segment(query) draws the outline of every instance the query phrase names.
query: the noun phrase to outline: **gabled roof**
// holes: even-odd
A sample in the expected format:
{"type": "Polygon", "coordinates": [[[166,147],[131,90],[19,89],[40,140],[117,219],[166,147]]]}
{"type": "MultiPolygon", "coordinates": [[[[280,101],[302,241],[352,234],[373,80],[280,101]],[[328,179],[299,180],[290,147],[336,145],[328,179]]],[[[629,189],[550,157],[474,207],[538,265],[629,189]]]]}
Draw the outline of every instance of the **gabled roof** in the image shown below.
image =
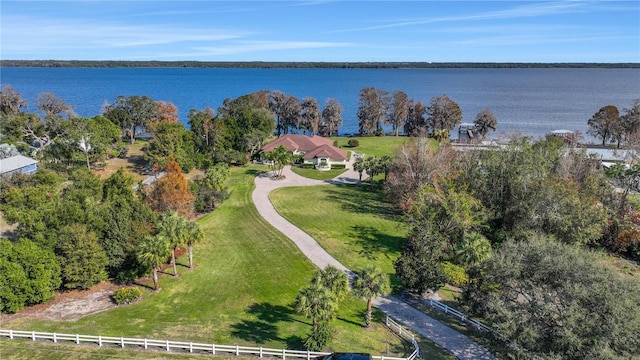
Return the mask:
{"type": "Polygon", "coordinates": [[[24,167],[32,165],[37,163],[38,161],[28,157],[21,155],[17,155],[4,159],[0,159],[0,174],[8,173],[24,167]]]}
{"type": "Polygon", "coordinates": [[[293,134],[288,134],[280,137],[265,145],[262,149],[263,152],[268,152],[273,150],[279,146],[284,146],[289,152],[305,152],[304,159],[311,159],[315,157],[325,156],[338,161],[346,160],[347,156],[347,151],[333,146],[333,143],[330,139],[314,135],[310,137],[305,135],[293,134]]]}
{"type": "Polygon", "coordinates": [[[342,161],[347,159],[347,151],[335,147],[331,145],[325,145],[320,146],[313,150],[304,154],[303,159],[308,160],[315,158],[323,157],[327,157],[333,160],[342,161]]]}

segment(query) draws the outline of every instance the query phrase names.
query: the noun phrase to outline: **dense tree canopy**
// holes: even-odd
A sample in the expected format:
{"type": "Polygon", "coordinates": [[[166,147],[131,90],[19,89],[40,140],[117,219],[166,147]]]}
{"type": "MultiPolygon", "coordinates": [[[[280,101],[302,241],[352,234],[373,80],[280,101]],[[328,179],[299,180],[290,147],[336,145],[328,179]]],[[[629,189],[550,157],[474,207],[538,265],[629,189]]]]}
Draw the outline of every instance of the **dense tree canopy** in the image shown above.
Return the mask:
{"type": "Polygon", "coordinates": [[[447,96],[445,94],[437,97],[432,98],[426,112],[427,123],[431,131],[431,135],[435,135],[439,131],[445,131],[448,135],[448,132],[460,124],[462,119],[462,112],[458,104],[447,96]]]}
{"type": "Polygon", "coordinates": [[[391,99],[388,92],[384,90],[372,87],[362,88],[360,92],[357,116],[359,120],[359,134],[363,135],[380,134],[382,131],[382,123],[386,119],[389,106],[391,99]]]}
{"type": "Polygon", "coordinates": [[[588,121],[589,130],[586,132],[590,135],[602,139],[602,143],[603,147],[608,141],[614,142],[618,139],[622,132],[622,125],[617,107],[612,105],[608,105],[599,109],[588,121]]]}
{"type": "Polygon", "coordinates": [[[630,359],[640,354],[640,283],[635,278],[625,278],[600,264],[600,259],[594,255],[570,245],[564,245],[552,240],[533,237],[530,241],[508,242],[491,258],[471,273],[471,281],[463,300],[473,312],[487,320],[499,333],[528,350],[528,356],[553,359],[630,359]]]}

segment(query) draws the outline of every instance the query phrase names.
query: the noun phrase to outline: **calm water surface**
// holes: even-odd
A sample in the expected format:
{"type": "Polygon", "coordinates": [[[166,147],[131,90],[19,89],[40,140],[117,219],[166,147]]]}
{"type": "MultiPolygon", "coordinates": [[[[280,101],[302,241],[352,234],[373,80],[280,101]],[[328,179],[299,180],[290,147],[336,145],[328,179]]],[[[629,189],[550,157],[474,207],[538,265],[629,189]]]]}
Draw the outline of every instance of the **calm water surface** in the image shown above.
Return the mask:
{"type": "Polygon", "coordinates": [[[446,94],[459,104],[463,112],[463,122],[472,122],[477,112],[485,108],[492,109],[498,120],[498,130],[495,135],[518,131],[537,138],[552,130],[561,129],[578,130],[585,134],[588,120],[601,106],[612,104],[621,110],[630,106],[632,99],[640,98],[640,69],[231,69],[159,68],[0,68],[0,83],[12,85],[29,103],[29,111],[37,112],[35,100],[40,92],[52,92],[73,106],[79,115],[89,117],[99,114],[104,103],[111,102],[119,95],[146,95],[156,100],[172,101],[179,109],[180,119],[186,125],[189,109],[220,106],[225,98],[233,98],[259,90],[280,90],[301,99],[306,96],[315,97],[322,106],[327,98],[337,98],[344,107],[342,134],[355,133],[358,129],[357,112],[359,89],[372,86],[390,91],[403,90],[412,98],[427,104],[432,97],[446,94]]]}

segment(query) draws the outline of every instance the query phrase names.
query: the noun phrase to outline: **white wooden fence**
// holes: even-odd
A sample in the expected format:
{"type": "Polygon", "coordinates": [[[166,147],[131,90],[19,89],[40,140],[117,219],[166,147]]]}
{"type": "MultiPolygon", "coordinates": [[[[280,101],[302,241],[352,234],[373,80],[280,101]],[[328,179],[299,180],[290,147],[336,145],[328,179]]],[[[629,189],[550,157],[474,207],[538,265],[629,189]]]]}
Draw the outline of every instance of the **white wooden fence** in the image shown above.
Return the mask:
{"type": "Polygon", "coordinates": [[[493,329],[475,319],[469,317],[460,311],[447,305],[435,300],[430,299],[428,303],[430,306],[445,313],[455,317],[464,322],[466,322],[474,326],[478,329],[481,329],[490,332],[495,332],[493,329]]]}
{"type": "Polygon", "coordinates": [[[415,338],[414,334],[413,334],[404,328],[398,323],[393,320],[387,315],[386,318],[386,325],[391,329],[396,331],[399,335],[405,339],[410,341],[414,348],[414,352],[409,355],[406,359],[409,360],[413,360],[416,358],[420,357],[420,349],[418,344],[415,338]]]}
{"type": "MultiPolygon", "coordinates": [[[[477,328],[491,333],[510,347],[518,352],[522,352],[527,353],[527,349],[521,346],[516,342],[510,340],[492,328],[486,325],[475,319],[469,317],[460,311],[454,308],[448,306],[438,301],[430,299],[428,303],[432,307],[445,313],[455,317],[464,322],[471,324],[477,328]]],[[[538,357],[533,357],[534,360],[538,357]]]]}
{"type": "MultiPolygon", "coordinates": [[[[164,340],[102,336],[26,331],[0,329],[0,337],[5,337],[11,339],[25,338],[33,341],[40,340],[50,340],[55,343],[62,342],[72,342],[78,345],[82,343],[91,344],[96,344],[102,346],[111,344],[124,348],[127,346],[140,349],[161,349],[168,352],[173,351],[186,351],[193,353],[217,355],[222,354],[231,354],[236,356],[247,355],[257,356],[261,358],[266,357],[280,357],[284,360],[291,358],[305,359],[309,360],[326,355],[331,353],[323,352],[303,351],[232,345],[224,345],[164,340]]],[[[415,351],[409,358],[403,358],[380,356],[373,356],[373,359],[380,360],[413,360],[417,356],[415,351]]]]}

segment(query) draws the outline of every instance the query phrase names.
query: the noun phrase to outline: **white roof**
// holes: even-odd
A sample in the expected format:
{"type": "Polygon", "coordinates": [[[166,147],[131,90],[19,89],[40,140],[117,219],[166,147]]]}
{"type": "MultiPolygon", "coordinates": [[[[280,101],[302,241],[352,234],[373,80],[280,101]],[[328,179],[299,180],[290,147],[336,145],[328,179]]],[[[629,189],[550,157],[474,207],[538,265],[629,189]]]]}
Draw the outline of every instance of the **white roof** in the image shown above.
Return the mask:
{"type": "Polygon", "coordinates": [[[7,173],[31,165],[36,164],[38,161],[28,157],[21,155],[17,155],[12,157],[0,160],[0,174],[7,173]]]}

